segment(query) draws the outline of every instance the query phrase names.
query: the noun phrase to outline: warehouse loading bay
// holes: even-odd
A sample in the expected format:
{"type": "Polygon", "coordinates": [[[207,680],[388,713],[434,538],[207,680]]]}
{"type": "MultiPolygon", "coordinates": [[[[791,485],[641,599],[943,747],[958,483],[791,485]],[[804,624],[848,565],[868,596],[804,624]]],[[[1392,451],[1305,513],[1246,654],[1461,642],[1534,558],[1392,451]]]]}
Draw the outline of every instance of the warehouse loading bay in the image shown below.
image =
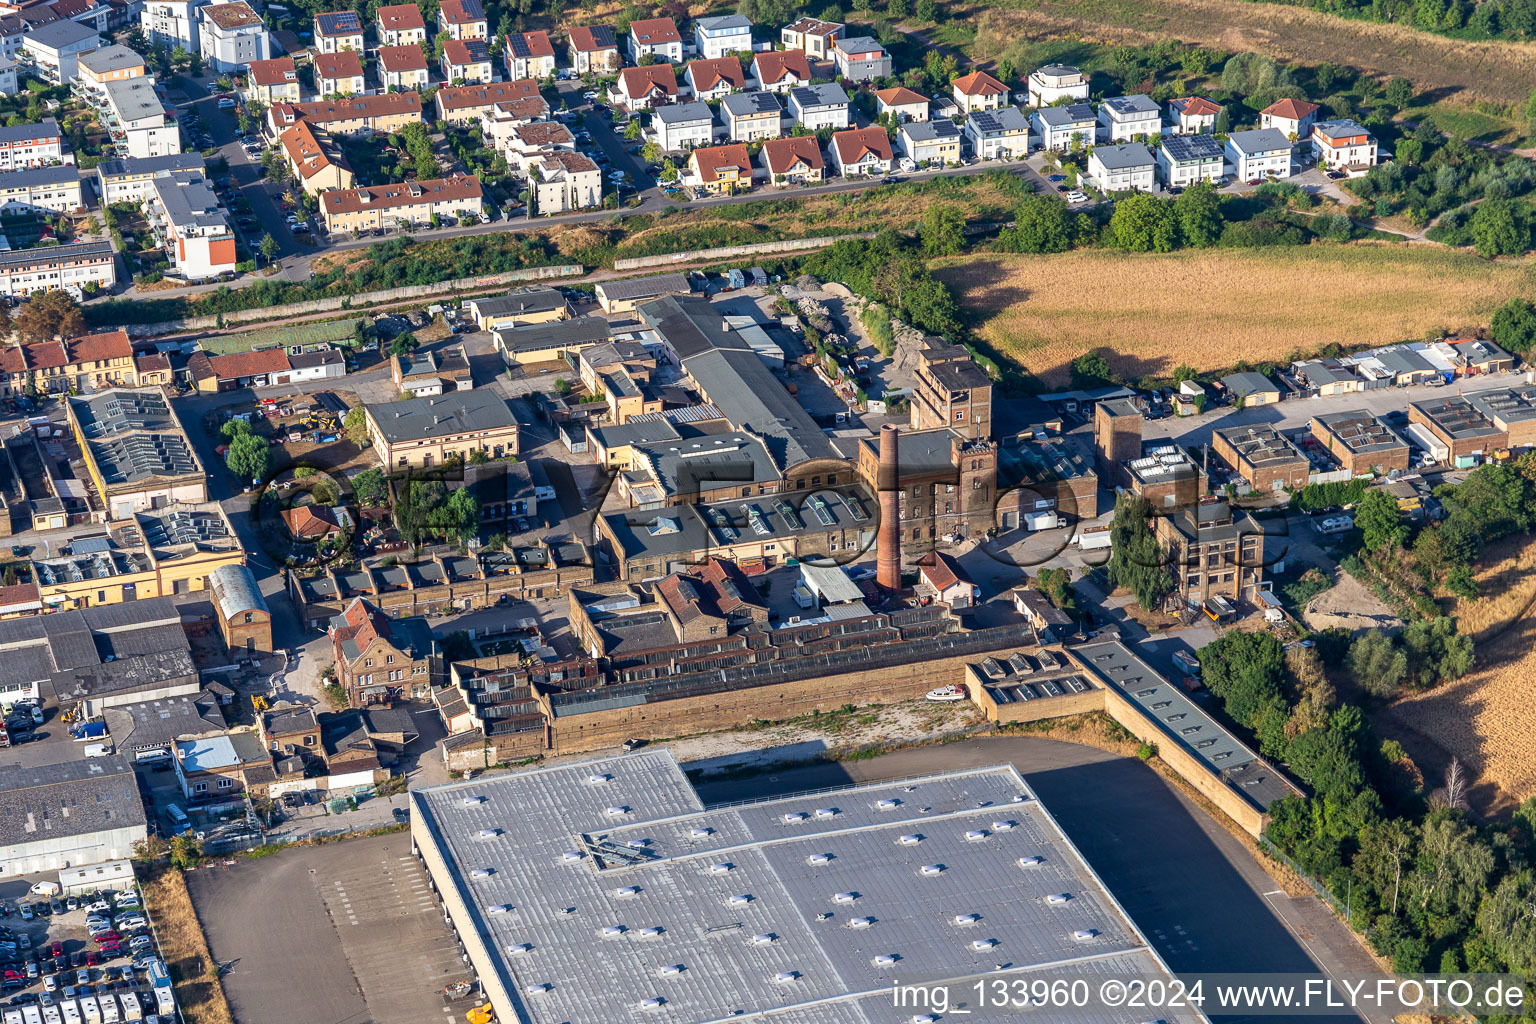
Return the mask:
{"type": "Polygon", "coordinates": [[[411,852],[409,834],[395,833],[336,844],[288,850],[277,856],[217,865],[188,874],[189,888],[206,930],[212,956],[224,969],[224,985],[235,1019],[242,1024],[277,1021],[343,1022],[350,1024],[457,1024],[474,1001],[466,996],[450,1000],[443,991],[470,977],[425,872],[411,852]]]}

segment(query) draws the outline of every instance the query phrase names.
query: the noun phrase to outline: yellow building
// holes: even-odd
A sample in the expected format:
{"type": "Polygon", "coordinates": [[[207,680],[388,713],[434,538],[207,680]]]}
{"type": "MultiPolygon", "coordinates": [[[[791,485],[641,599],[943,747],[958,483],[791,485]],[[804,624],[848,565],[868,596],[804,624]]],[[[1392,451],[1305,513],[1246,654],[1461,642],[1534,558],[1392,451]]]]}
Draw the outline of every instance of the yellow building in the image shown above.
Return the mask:
{"type": "Polygon", "coordinates": [[[279,139],[291,171],[300,182],[305,192],[315,196],[328,191],[351,189],[355,180],[354,173],[339,150],[323,130],[316,129],[304,121],[299,121],[282,132],[279,139]]]}
{"type": "Polygon", "coordinates": [[[751,159],[745,144],[738,143],[726,145],[697,148],[689,156],[689,176],[691,182],[714,194],[730,194],[739,190],[749,190],[752,182],[752,170],[751,159]]]}
{"type": "Polygon", "coordinates": [[[321,212],[327,231],[333,236],[353,231],[371,230],[376,228],[407,229],[429,226],[434,215],[460,217],[470,214],[479,216],[483,205],[483,191],[478,177],[471,175],[457,175],[453,177],[335,190],[321,196],[321,212]]]}
{"type": "Polygon", "coordinates": [[[376,458],[388,471],[406,468],[429,469],[454,461],[467,462],[474,452],[483,451],[493,459],[518,454],[518,425],[505,400],[489,387],[433,396],[363,406],[368,432],[376,458]]]}
{"type": "Polygon", "coordinates": [[[32,560],[31,567],[45,608],[78,608],[198,592],[207,588],[208,575],[222,566],[244,564],[244,553],[218,503],[171,505],[108,523],[106,534],[74,539],[70,556],[32,560]]]}
{"type": "Polygon", "coordinates": [[[138,512],[176,503],[199,503],[207,500],[206,475],[181,424],[162,391],[156,388],[135,390],[114,388],[87,396],[68,398],[65,404],[67,418],[83,457],[85,468],[111,520],[125,520],[138,512]]]}
{"type": "Polygon", "coordinates": [[[73,388],[78,391],[138,384],[131,342],[123,328],[63,341],[54,341],[0,348],[0,397],[8,397],[31,390],[43,393],[65,392],[73,388]]]}
{"type": "Polygon", "coordinates": [[[552,288],[531,288],[503,295],[470,299],[465,304],[480,329],[486,331],[498,331],[520,326],[549,323],[570,318],[572,314],[569,304],[562,293],[552,288]]]}

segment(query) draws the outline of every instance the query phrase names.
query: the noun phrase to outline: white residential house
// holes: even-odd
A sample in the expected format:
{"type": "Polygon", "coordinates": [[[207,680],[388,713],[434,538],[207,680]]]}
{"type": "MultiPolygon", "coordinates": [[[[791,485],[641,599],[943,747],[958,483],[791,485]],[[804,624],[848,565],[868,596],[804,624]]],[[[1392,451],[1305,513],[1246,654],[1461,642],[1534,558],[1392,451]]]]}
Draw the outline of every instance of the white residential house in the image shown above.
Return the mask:
{"type": "Polygon", "coordinates": [[[23,43],[21,62],[30,66],[36,76],[53,85],[67,85],[76,78],[79,55],[104,45],[101,35],[95,29],[71,20],[60,20],[32,27],[23,43]]]}
{"type": "Polygon", "coordinates": [[[1109,141],[1118,142],[1149,138],[1161,131],[1161,113],[1159,105],[1148,96],[1138,94],[1105,99],[1100,106],[1099,119],[1109,141]]]}
{"type": "Polygon", "coordinates": [[[22,170],[0,174],[0,213],[24,213],[41,211],[70,212],[84,207],[79,171],[72,164],[22,170]]]}
{"type": "Polygon", "coordinates": [[[236,263],[235,239],[226,214],[202,171],[183,172],[171,171],[155,176],[143,209],[151,228],[162,240],[172,274],[187,280],[202,280],[233,271],[236,263]]]}
{"type": "Polygon", "coordinates": [[[850,38],[840,38],[834,43],[833,54],[838,74],[845,79],[854,82],[864,82],[889,77],[892,73],[892,59],[878,41],[866,36],[850,38]]]}
{"type": "Polygon", "coordinates": [[[1097,122],[1095,112],[1090,105],[1084,103],[1061,106],[1050,106],[1039,108],[1032,117],[1032,122],[1045,150],[1067,151],[1075,141],[1083,145],[1092,145],[1095,139],[1097,122]]]}
{"type": "Polygon", "coordinates": [[[781,134],[782,109],[775,94],[763,91],[733,93],[725,97],[721,104],[721,114],[729,139],[738,142],[752,142],[779,138],[781,134]]]}
{"type": "Polygon", "coordinates": [[[616,74],[624,65],[612,27],[604,24],[571,28],[569,34],[569,50],[572,67],[578,74],[594,74],[603,75],[616,74]]]}
{"type": "Polygon", "coordinates": [[[965,134],[970,140],[972,152],[981,160],[1021,160],[1027,157],[1029,151],[1030,121],[1017,107],[1006,106],[997,110],[977,111],[968,115],[964,128],[965,134]]]}
{"type": "Polygon", "coordinates": [[[1089,81],[1077,67],[1063,64],[1048,64],[1031,73],[1027,81],[1028,104],[1033,107],[1048,107],[1062,100],[1086,101],[1089,96],[1089,81]]]}
{"type": "MultiPolygon", "coordinates": [[[[510,168],[521,177],[530,177],[530,167],[537,159],[557,151],[576,152],[575,138],[567,127],[557,122],[545,121],[532,121],[511,127],[500,134],[497,141],[498,148],[504,155],[510,168]]],[[[488,118],[482,115],[482,126],[488,118]]]]}
{"type": "Polygon", "coordinates": [[[243,92],[247,102],[268,106],[274,103],[298,103],[302,99],[300,83],[296,66],[291,57],[281,57],[252,63],[247,72],[243,92]]]}
{"type": "Polygon", "coordinates": [[[376,26],[379,46],[419,45],[426,41],[425,23],[418,5],[412,2],[380,6],[376,14],[376,26]]]}
{"type": "Polygon", "coordinates": [[[362,64],[357,51],[344,50],[335,53],[315,54],[312,60],[312,72],[316,89],[321,99],[339,96],[359,96],[367,93],[362,64]]]}
{"type": "Polygon", "coordinates": [[[179,46],[190,52],[199,52],[198,23],[197,12],[208,0],[146,0],[140,15],[140,26],[151,45],[165,46],[170,51],[179,46]]]}
{"type": "Polygon", "coordinates": [[[167,117],[164,101],[156,94],[154,78],[142,76],[137,78],[105,82],[103,107],[106,122],[113,132],[123,133],[118,143],[125,156],[138,158],[163,157],[181,153],[180,129],[174,121],[167,117]]]}
{"type": "Polygon", "coordinates": [[[1302,141],[1308,138],[1319,108],[1317,104],[1302,100],[1288,98],[1280,100],[1261,111],[1259,127],[1263,129],[1273,128],[1290,139],[1302,141]]]}
{"type": "Polygon", "coordinates": [[[752,21],[739,13],[720,16],[698,18],[695,22],[695,47],[700,58],[711,59],[742,53],[751,53],[753,48],[752,39],[752,21]]]}
{"type": "Polygon", "coordinates": [[[633,111],[655,108],[672,101],[678,96],[678,84],[671,65],[663,63],[655,65],[623,68],[609,91],[609,99],[612,104],[633,111]]]}
{"type": "Polygon", "coordinates": [[[199,46],[205,65],[220,73],[240,72],[253,61],[270,59],[272,55],[270,40],[266,26],[246,0],[233,0],[233,2],[213,4],[200,9],[199,46]]]}
{"type": "Polygon", "coordinates": [[[821,60],[831,59],[833,45],[838,37],[844,33],[846,27],[841,23],[831,22],[805,17],[781,29],[780,40],[783,49],[803,51],[808,57],[821,60]]]}
{"type": "Polygon", "coordinates": [[[421,90],[427,88],[430,78],[426,56],[419,45],[381,47],[376,50],[378,72],[384,91],[398,91],[421,90]]]}
{"type": "Polygon", "coordinates": [[[1211,134],[1196,133],[1165,136],[1157,152],[1158,167],[1165,185],[1172,187],[1187,187],[1201,181],[1218,182],[1224,175],[1225,158],[1223,148],[1211,134]]]}
{"type": "Polygon", "coordinates": [[[314,35],[316,52],[329,55],[346,49],[361,53],[364,49],[364,31],[361,19],[353,10],[320,13],[314,17],[314,35]]]}
{"type": "Polygon", "coordinates": [[[705,102],[693,101],[657,108],[651,116],[651,131],[653,139],[664,152],[678,152],[711,144],[713,140],[713,113],[705,102]]]}
{"type": "Polygon", "coordinates": [[[535,213],[546,215],[602,206],[602,174],[597,164],[583,154],[556,150],[535,160],[530,169],[529,182],[535,213]]]}
{"type": "Polygon", "coordinates": [[[1113,192],[1133,190],[1151,192],[1155,190],[1155,159],[1141,142],[1097,146],[1089,153],[1088,172],[1098,188],[1106,192],[1113,192]]]}
{"type": "Polygon", "coordinates": [[[812,136],[792,136],[771,139],[764,142],[759,155],[761,163],[771,182],[782,185],[800,185],[819,182],[825,179],[825,162],[818,141],[812,136]]]}
{"type": "Polygon", "coordinates": [[[9,171],[23,168],[40,167],[58,163],[75,164],[75,159],[55,118],[45,118],[39,123],[0,127],[0,171],[9,171]]]}
{"type": "Polygon", "coordinates": [[[1208,98],[1195,96],[1170,100],[1168,104],[1171,124],[1171,134],[1209,134],[1214,132],[1216,121],[1223,107],[1208,98]]]}
{"type": "Polygon", "coordinates": [[[442,50],[441,69],[445,79],[451,83],[460,83],[468,85],[490,83],[494,77],[494,66],[487,42],[479,39],[457,40],[450,39],[444,43],[442,50]]]}
{"type": "Polygon", "coordinates": [[[1352,174],[1362,173],[1378,163],[1378,141],[1365,127],[1350,119],[1317,122],[1312,127],[1311,146],[1320,168],[1344,170],[1352,174]]]}
{"type": "Polygon", "coordinates": [[[656,60],[677,64],[683,61],[683,43],[675,22],[670,18],[639,19],[630,23],[629,46],[631,59],[638,64],[643,57],[652,55],[656,60]]]}
{"type": "Polygon", "coordinates": [[[877,117],[889,114],[894,123],[928,120],[930,115],[930,105],[927,97],[910,89],[903,87],[895,87],[875,91],[877,103],[877,117]]]}
{"type": "Polygon", "coordinates": [[[509,34],[504,41],[504,58],[509,80],[516,81],[527,79],[543,80],[554,76],[556,72],[556,63],[554,47],[547,33],[540,30],[509,34]]]}
{"type": "Polygon", "coordinates": [[[879,125],[867,128],[846,130],[834,133],[829,149],[833,170],[844,177],[872,176],[888,174],[894,169],[895,157],[888,134],[879,125]]]}
{"type": "Polygon", "coordinates": [[[849,99],[842,87],[833,83],[794,88],[789,95],[789,111],[793,120],[813,132],[823,127],[839,129],[849,126],[849,99]]]}
{"type": "Polygon", "coordinates": [[[807,85],[811,82],[812,74],[806,54],[798,50],[783,51],[760,51],[754,55],[752,67],[753,76],[762,90],[785,94],[796,88],[807,85]]]}
{"type": "Polygon", "coordinates": [[[732,56],[712,59],[700,59],[689,62],[684,74],[684,82],[696,100],[720,100],[734,92],[745,87],[745,74],[738,59],[732,56]]]}
{"type": "Polygon", "coordinates": [[[1226,160],[1233,166],[1237,179],[1244,182],[1257,180],[1269,175],[1279,178],[1289,177],[1291,173],[1292,147],[1290,140],[1276,128],[1263,128],[1231,133],[1226,142],[1226,160]]]}
{"type": "Polygon", "coordinates": [[[977,110],[1002,108],[1008,101],[1008,87],[992,75],[982,71],[975,71],[958,78],[952,83],[953,98],[961,113],[969,113],[977,110]]]}
{"type": "Polygon", "coordinates": [[[14,95],[18,90],[18,73],[19,63],[7,56],[0,56],[0,95],[14,95]]]}
{"type": "Polygon", "coordinates": [[[902,154],[918,166],[946,166],[959,163],[961,156],[962,130],[949,119],[905,122],[898,131],[898,139],[902,154]]]}

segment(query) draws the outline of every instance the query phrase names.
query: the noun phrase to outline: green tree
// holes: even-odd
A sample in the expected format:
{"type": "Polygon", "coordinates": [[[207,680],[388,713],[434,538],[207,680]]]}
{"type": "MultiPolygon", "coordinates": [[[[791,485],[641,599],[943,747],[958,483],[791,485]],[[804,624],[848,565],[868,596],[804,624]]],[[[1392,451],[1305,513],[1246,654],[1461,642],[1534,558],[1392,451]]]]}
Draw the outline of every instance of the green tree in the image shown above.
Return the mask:
{"type": "Polygon", "coordinates": [[[387,348],[385,354],[392,356],[398,355],[402,356],[407,355],[419,346],[419,340],[410,332],[404,332],[392,339],[387,348]]]}
{"type": "Polygon", "coordinates": [[[1115,379],[1107,358],[1101,351],[1095,350],[1079,355],[1072,363],[1070,368],[1072,383],[1077,387],[1096,387],[1112,383],[1115,379]]]}
{"type": "Polygon", "coordinates": [[[1146,194],[1139,194],[1118,200],[1109,225],[1116,245],[1130,252],[1171,252],[1178,244],[1178,222],[1171,202],[1146,194]]]}
{"type": "Polygon", "coordinates": [[[363,507],[378,507],[387,504],[389,488],[388,479],[382,469],[372,468],[357,474],[351,481],[351,487],[359,505],[363,507]]]}
{"type": "Polygon", "coordinates": [[[226,455],[226,463],[231,472],[243,480],[257,480],[265,476],[270,466],[271,456],[269,443],[262,437],[249,433],[242,433],[231,440],[226,455]]]}
{"type": "Polygon", "coordinates": [[[935,0],[917,0],[915,11],[918,20],[924,22],[933,22],[937,19],[938,13],[938,7],[935,0]]]}
{"type": "Polygon", "coordinates": [[[1491,330],[1494,340],[1508,351],[1524,355],[1536,342],[1536,306],[1524,298],[1512,298],[1496,311],[1492,319],[1491,330]]]}
{"type": "Polygon", "coordinates": [[[1394,77],[1388,83],[1385,89],[1384,96],[1388,104],[1399,111],[1403,110],[1411,103],[1413,96],[1412,84],[1406,79],[1402,77],[1394,77]]]}
{"type": "Polygon", "coordinates": [[[910,10],[907,0],[888,0],[887,7],[887,13],[890,18],[894,20],[899,21],[907,17],[910,10]]]}
{"type": "Polygon", "coordinates": [[[1432,619],[1414,618],[1402,631],[1401,640],[1408,659],[1409,679],[1421,687],[1432,686],[1439,682],[1459,678],[1471,670],[1474,662],[1474,647],[1472,638],[1458,633],[1453,619],[1442,615],[1432,619]]]}
{"type": "Polygon", "coordinates": [[[85,333],[86,323],[78,303],[63,291],[56,289],[51,291],[33,293],[12,317],[12,322],[23,344],[75,338],[85,333]]]}
{"type": "Polygon", "coordinates": [[[1529,229],[1511,199],[1487,199],[1476,207],[1470,222],[1470,231],[1474,246],[1478,254],[1486,258],[1518,254],[1526,249],[1529,239],[1529,229]]]}
{"type": "Polygon", "coordinates": [[[1185,245],[1197,247],[1205,247],[1215,244],[1220,237],[1224,221],[1215,187],[1211,183],[1203,181],[1187,188],[1174,202],[1174,208],[1178,218],[1180,233],[1185,245]]]}
{"type": "Polygon", "coordinates": [[[1364,633],[1350,645],[1346,663],[1352,680],[1362,689],[1377,696],[1388,697],[1396,693],[1407,674],[1407,654],[1395,647],[1391,638],[1380,630],[1372,629],[1364,633]]]}
{"type": "Polygon", "coordinates": [[[1402,546],[1408,534],[1408,528],[1402,519],[1401,512],[1395,499],[1383,489],[1373,489],[1367,492],[1355,510],[1355,523],[1362,533],[1363,545],[1367,550],[1374,551],[1402,546]]]}
{"type": "Polygon", "coordinates": [[[655,164],[661,161],[663,153],[658,144],[653,141],[647,141],[642,148],[640,155],[642,160],[647,164],[655,164]]]}
{"type": "Polygon", "coordinates": [[[259,250],[263,257],[270,262],[275,258],[280,248],[279,244],[270,233],[265,233],[259,243],[259,250]]]}
{"type": "Polygon", "coordinates": [[[221,425],[220,434],[226,443],[232,443],[236,437],[252,434],[251,427],[247,421],[232,418],[221,425]]]}
{"type": "Polygon", "coordinates": [[[1110,529],[1112,543],[1111,556],[1105,570],[1113,587],[1129,589],[1142,607],[1152,611],[1173,588],[1173,578],[1166,566],[1164,557],[1148,524],[1152,513],[1150,505],[1144,498],[1123,494],[1117,502],[1110,529]]]}
{"type": "Polygon", "coordinates": [[[175,867],[184,871],[194,867],[202,860],[203,852],[200,842],[191,831],[175,836],[170,840],[169,850],[171,862],[175,867]]]}
{"type": "Polygon", "coordinates": [[[1214,133],[1223,135],[1228,134],[1232,131],[1232,119],[1227,107],[1223,106],[1217,115],[1213,128],[1214,133]]]}
{"type": "Polygon", "coordinates": [[[1004,231],[1000,237],[1000,244],[1010,251],[1032,253],[1056,253],[1065,251],[1071,247],[1074,228],[1073,218],[1067,203],[1059,196],[1048,194],[1033,194],[1021,201],[1016,209],[1014,227],[1004,231]]]}
{"type": "Polygon", "coordinates": [[[919,227],[919,236],[925,253],[930,256],[947,256],[959,253],[964,243],[965,215],[959,207],[945,204],[933,204],[926,209],[919,227]]]}
{"type": "Polygon", "coordinates": [[[642,134],[642,126],[638,118],[632,118],[625,126],[623,138],[627,141],[635,141],[640,139],[642,134]]]}
{"type": "Polygon", "coordinates": [[[342,420],[342,426],[349,441],[361,449],[369,444],[369,435],[366,417],[362,406],[350,408],[342,420]]]}

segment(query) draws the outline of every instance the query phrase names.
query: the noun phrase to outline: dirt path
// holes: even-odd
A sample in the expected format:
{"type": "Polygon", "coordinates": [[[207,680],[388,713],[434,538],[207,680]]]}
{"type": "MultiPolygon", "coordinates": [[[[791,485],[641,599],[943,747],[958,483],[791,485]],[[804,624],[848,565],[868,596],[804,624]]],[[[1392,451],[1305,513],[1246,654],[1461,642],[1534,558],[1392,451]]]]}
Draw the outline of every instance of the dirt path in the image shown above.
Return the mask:
{"type": "Polygon", "coordinates": [[[1335,586],[1311,599],[1304,610],[1302,617],[1308,628],[1317,631],[1338,627],[1356,634],[1372,628],[1394,633],[1403,627],[1404,622],[1355,578],[1342,570],[1336,570],[1335,586]]]}

